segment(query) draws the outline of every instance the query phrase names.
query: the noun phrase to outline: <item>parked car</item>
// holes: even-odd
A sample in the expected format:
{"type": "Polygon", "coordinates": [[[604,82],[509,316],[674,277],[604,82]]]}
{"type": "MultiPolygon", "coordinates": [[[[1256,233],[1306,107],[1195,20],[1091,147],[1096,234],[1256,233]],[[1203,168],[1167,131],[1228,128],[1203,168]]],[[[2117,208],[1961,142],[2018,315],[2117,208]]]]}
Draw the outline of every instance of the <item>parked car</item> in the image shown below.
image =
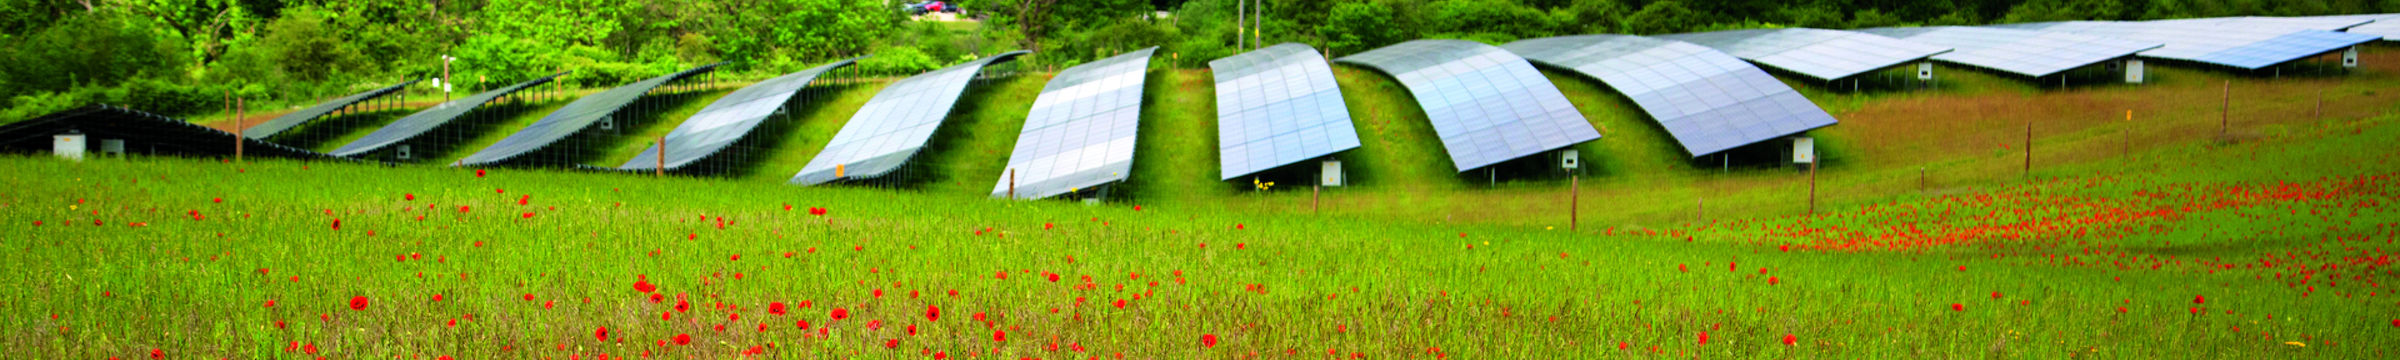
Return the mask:
{"type": "Polygon", "coordinates": [[[914,3],[904,5],[904,11],[911,15],[922,15],[930,13],[946,12],[955,13],[959,11],[956,7],[942,1],[926,1],[922,2],[914,3]]]}

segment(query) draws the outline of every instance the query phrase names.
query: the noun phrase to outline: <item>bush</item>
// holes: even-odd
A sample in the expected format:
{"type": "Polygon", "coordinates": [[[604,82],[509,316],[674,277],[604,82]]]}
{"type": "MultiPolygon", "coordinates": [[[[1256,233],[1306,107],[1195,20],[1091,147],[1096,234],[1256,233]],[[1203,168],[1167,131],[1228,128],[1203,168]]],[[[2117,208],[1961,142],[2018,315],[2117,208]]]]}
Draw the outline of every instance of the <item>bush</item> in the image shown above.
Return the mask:
{"type": "Polygon", "coordinates": [[[871,56],[858,62],[857,66],[864,72],[872,74],[887,75],[911,75],[935,69],[942,65],[936,60],[915,47],[905,46],[893,46],[876,52],[871,56]]]}

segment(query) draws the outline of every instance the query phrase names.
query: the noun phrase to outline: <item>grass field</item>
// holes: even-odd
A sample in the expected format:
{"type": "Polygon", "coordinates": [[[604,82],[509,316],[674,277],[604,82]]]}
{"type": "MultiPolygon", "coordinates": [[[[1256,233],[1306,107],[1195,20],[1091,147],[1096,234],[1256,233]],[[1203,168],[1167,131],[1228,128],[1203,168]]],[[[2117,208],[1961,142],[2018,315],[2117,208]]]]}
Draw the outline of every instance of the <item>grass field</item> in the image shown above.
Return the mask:
{"type": "MultiPolygon", "coordinates": [[[[1326,190],[1322,209],[1312,209],[1306,174],[1270,173],[1273,190],[1216,180],[1211,79],[1205,71],[1153,71],[1133,177],[1108,205],[987,199],[1027,109],[1048,74],[1028,73],[974,86],[934,142],[901,177],[845,186],[799,187],[782,184],[888,79],[824,87],[782,123],[750,169],[726,177],[649,176],[528,169],[477,169],[268,160],[244,164],[173,158],[94,159],[74,164],[34,155],[1,158],[0,243],[0,276],[17,279],[0,303],[0,352],[28,358],[142,358],[155,349],[175,358],[730,358],[753,352],[776,358],[1983,358],[2387,358],[2400,344],[2400,303],[2383,288],[2400,235],[2400,146],[2400,55],[2376,50],[2357,74],[2274,78],[2155,66],[2152,84],[2049,87],[1953,68],[1935,90],[1802,91],[1844,122],[1814,133],[1828,162],[1815,176],[1816,211],[1808,210],[1809,176],[1765,151],[1729,162],[1688,158],[1626,101],[1598,83],[1560,72],[1549,76],[1607,137],[1583,146],[1579,227],[1566,221],[1567,174],[1530,171],[1498,178],[1455,173],[1409,95],[1386,76],[1345,66],[1335,68],[1365,147],[1339,155],[1356,185],[1326,190]]],[[[629,133],[652,137],[729,88],[694,95],[629,133]]],[[[517,128],[564,102],[552,100],[495,122],[500,130],[517,128]]],[[[594,165],[613,165],[649,142],[629,134],[594,165]]]]}

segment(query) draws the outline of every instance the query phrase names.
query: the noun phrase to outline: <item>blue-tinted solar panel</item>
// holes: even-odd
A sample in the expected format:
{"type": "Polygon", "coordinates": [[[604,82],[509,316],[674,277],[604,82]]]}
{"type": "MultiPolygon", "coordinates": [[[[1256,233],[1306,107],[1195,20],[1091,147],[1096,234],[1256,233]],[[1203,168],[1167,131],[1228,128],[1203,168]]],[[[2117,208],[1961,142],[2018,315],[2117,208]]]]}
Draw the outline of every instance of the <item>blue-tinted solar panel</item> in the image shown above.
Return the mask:
{"type": "Polygon", "coordinates": [[[1053,78],[1034,102],[1003,173],[999,174],[992,196],[1002,197],[1010,195],[1013,172],[1014,195],[1018,198],[1036,199],[1072,193],[1125,179],[1132,165],[1147,67],[1156,48],[1153,47],[1065,69],[1053,78]]]}
{"type": "Polygon", "coordinates": [[[372,90],[329,101],[264,122],[245,129],[242,136],[252,139],[264,139],[307,122],[363,101],[399,92],[406,87],[420,80],[410,80],[389,87],[372,90]]]}
{"type": "Polygon", "coordinates": [[[1927,44],[1953,48],[1957,51],[1934,56],[1934,60],[1989,69],[2033,77],[2041,77],[2069,70],[2133,56],[2137,52],[2159,48],[2164,44],[2074,34],[1998,28],[1958,27],[1923,27],[1864,29],[1859,31],[1927,44]]]}
{"type": "Polygon", "coordinates": [[[468,113],[481,105],[506,95],[548,82],[566,73],[559,73],[472,95],[441,104],[401,118],[359,139],[340,147],[330,154],[334,156],[353,157],[367,154],[417,137],[468,113]]]}
{"type": "Polygon", "coordinates": [[[2315,55],[2341,50],[2347,47],[2380,39],[2376,36],[2333,32],[2326,29],[2345,28],[2357,25],[2347,21],[2280,21],[2255,18],[2214,18],[2139,22],[2081,21],[2001,25],[1996,27],[2111,37],[2139,41],[2164,43],[2163,47],[2138,53],[2141,57],[2206,63],[2253,70],[2315,55]]]}
{"type": "Polygon", "coordinates": [[[2375,22],[2350,28],[2345,32],[2375,36],[2379,36],[2384,41],[2400,41],[2400,17],[2380,20],[2375,22]]]}
{"type": "Polygon", "coordinates": [[[1216,84],[1221,180],[1227,180],[1359,147],[1360,141],[1329,66],[1320,53],[1306,45],[1286,43],[1209,62],[1216,84]]]}
{"type": "Polygon", "coordinates": [[[791,183],[813,185],[844,179],[862,179],[882,176],[900,167],[924,147],[954,107],[957,101],[978,72],[987,65],[1003,62],[1030,52],[1014,51],[967,62],[895,82],[870,99],[806,166],[791,179],[791,183]]]}
{"type": "Polygon", "coordinates": [[[1337,59],[1337,62],[1366,66],[1388,73],[1406,87],[1424,110],[1459,173],[1600,138],[1601,136],[1552,83],[1522,58],[1499,48],[1465,40],[1415,40],[1337,59]]]}
{"type": "Polygon", "coordinates": [[[620,109],[636,100],[656,87],[672,81],[692,76],[713,70],[719,64],[711,64],[622,86],[597,94],[581,98],[546,116],[540,120],[486,148],[459,161],[455,166],[471,166],[501,163],[525,154],[539,150],[555,142],[569,137],[614,114],[620,109]]]}
{"type": "Polygon", "coordinates": [[[1694,158],[1835,124],[1833,117],[1770,75],[1741,60],[1709,48],[1683,42],[1623,35],[1585,35],[1523,40],[1501,46],[1534,62],[1572,70],[1605,83],[1636,103],[1657,122],[1694,158]]]}
{"type": "Polygon", "coordinates": [[[854,64],[860,57],[842,60],[759,82],[735,91],[704,107],[664,136],[662,144],[654,144],[620,166],[620,170],[652,170],[660,167],[660,146],[666,146],[664,166],[669,170],[677,169],[712,155],[748,135],[817,77],[834,69],[854,64]]]}
{"type": "Polygon", "coordinates": [[[1904,41],[1867,33],[1803,28],[1761,29],[1666,35],[1657,38],[1688,42],[1716,49],[1736,57],[1821,80],[1834,80],[1904,64],[1950,51],[1949,48],[1904,41]]]}

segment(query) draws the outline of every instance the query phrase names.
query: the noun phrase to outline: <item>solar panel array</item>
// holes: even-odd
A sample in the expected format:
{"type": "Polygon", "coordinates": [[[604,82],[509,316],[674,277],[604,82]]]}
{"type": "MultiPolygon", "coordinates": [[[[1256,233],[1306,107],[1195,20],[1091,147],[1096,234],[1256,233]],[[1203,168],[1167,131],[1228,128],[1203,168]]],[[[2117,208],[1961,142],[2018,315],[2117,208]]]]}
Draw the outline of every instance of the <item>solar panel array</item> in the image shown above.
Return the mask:
{"type": "Polygon", "coordinates": [[[890,85],[870,99],[804,168],[791,179],[791,183],[814,185],[845,179],[861,179],[879,177],[897,169],[922,149],[952,111],[964,91],[981,69],[988,65],[1005,61],[1030,52],[1015,51],[983,58],[904,79],[890,85]]]}
{"type": "Polygon", "coordinates": [[[334,112],[359,102],[398,92],[408,86],[421,80],[410,80],[391,86],[359,93],[328,101],[314,106],[290,113],[244,129],[243,136],[252,139],[264,139],[290,129],[306,122],[334,112]]]}
{"type": "Polygon", "coordinates": [[[1216,84],[1221,181],[1361,147],[1361,143],[1330,68],[1320,53],[1306,45],[1286,43],[1209,62],[1216,84]]]}
{"type": "Polygon", "coordinates": [[[1834,118],[1794,90],[1760,69],[1714,49],[1677,41],[1622,35],[1584,35],[1522,40],[1501,46],[1534,62],[1571,70],[1601,81],[1635,102],[1667,131],[1694,158],[1835,124],[1834,118]]]}
{"type": "Polygon", "coordinates": [[[1037,199],[1071,193],[1126,179],[1132,165],[1147,67],[1156,46],[1068,68],[1052,78],[1034,102],[1007,164],[990,195],[996,197],[1009,196],[1012,190],[1016,198],[1037,199]]]}
{"type": "Polygon", "coordinates": [[[2197,62],[2254,70],[2339,50],[2380,39],[2376,36],[2328,31],[2357,25],[2352,20],[2305,22],[2251,18],[2218,18],[2140,22],[2083,21],[2001,25],[1996,27],[2110,37],[2138,41],[2163,43],[2163,47],[2138,53],[2142,57],[2197,62]]]}
{"type": "Polygon", "coordinates": [[[236,154],[236,143],[241,143],[246,156],[265,156],[310,159],[325,157],[323,153],[239,136],[233,133],[165,116],[108,105],[94,104],[6,124],[0,126],[0,148],[28,152],[37,151],[46,153],[53,150],[53,136],[64,134],[85,134],[87,156],[100,151],[105,140],[119,140],[125,154],[174,154],[207,156],[236,154]]]}
{"type": "Polygon", "coordinates": [[[501,163],[522,155],[539,150],[553,143],[571,136],[610,116],[660,85],[713,70],[719,64],[710,64],[614,88],[604,92],[580,98],[492,145],[462,159],[455,165],[470,166],[501,163]]]}
{"type": "Polygon", "coordinates": [[[787,103],[796,94],[821,75],[834,69],[854,64],[862,56],[833,62],[816,67],[762,81],[727,94],[697,112],[664,136],[661,143],[656,143],[617,168],[623,170],[643,170],[658,169],[662,163],[660,158],[661,146],[666,146],[664,165],[667,170],[677,169],[712,155],[742,139],[787,103]]]}
{"type": "Polygon", "coordinates": [[[329,154],[342,157],[354,157],[370,153],[414,138],[450,122],[487,102],[518,91],[549,82],[566,73],[562,72],[446,102],[399,119],[367,135],[342,146],[329,154]]]}
{"type": "Polygon", "coordinates": [[[2378,36],[2384,41],[2400,41],[2400,16],[2396,16],[2389,18],[2382,19],[2371,23],[2353,27],[2344,31],[2351,33],[2378,36]]]}
{"type": "Polygon", "coordinates": [[[1602,137],[1550,81],[1522,58],[1496,47],[1464,40],[1415,40],[1341,58],[1337,62],[1367,66],[1389,74],[1406,87],[1427,115],[1458,173],[1599,138],[1602,137]]]}
{"type": "Polygon", "coordinates": [[[1957,51],[1934,56],[1934,60],[2033,77],[2041,77],[2132,56],[2141,51],[2159,48],[2164,44],[2064,33],[1995,28],[1941,26],[1933,27],[1865,29],[1857,31],[1897,38],[1908,41],[1953,48],[1957,51]]]}
{"type": "Polygon", "coordinates": [[[1761,29],[1666,35],[1658,38],[1688,42],[1716,49],[1737,57],[1820,80],[1831,81],[1912,62],[1950,51],[1949,48],[1910,42],[1867,33],[1803,28],[1761,29]]]}

